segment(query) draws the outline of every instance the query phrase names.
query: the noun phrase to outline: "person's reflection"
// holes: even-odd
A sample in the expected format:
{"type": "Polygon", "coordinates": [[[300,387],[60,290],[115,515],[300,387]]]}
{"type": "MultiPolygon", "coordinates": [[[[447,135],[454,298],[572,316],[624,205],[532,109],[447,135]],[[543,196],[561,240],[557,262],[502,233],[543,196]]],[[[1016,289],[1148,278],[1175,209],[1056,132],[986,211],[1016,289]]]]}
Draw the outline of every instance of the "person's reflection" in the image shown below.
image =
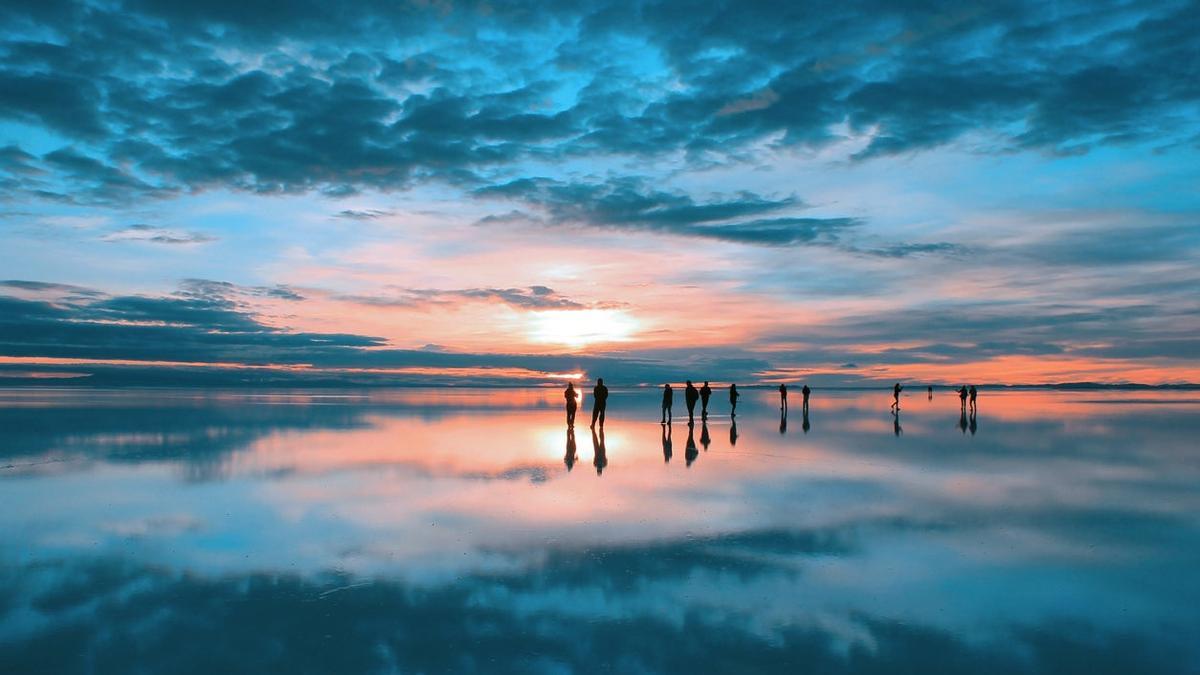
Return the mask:
{"type": "Polygon", "coordinates": [[[672,424],[664,424],[662,427],[662,446],[664,461],[665,463],[669,463],[673,453],[672,447],[673,443],[672,438],[672,424]]]}
{"type": "Polygon", "coordinates": [[[735,418],[731,423],[729,437],[729,442],[731,447],[736,445],[737,440],[738,436],[737,429],[737,423],[735,418]]]}
{"type": "Polygon", "coordinates": [[[968,427],[968,415],[965,407],[960,410],[960,418],[958,424],[961,432],[965,435],[968,427]]]}
{"type": "Polygon", "coordinates": [[[781,412],[779,428],[779,434],[785,434],[787,429],[787,412],[786,408],[782,408],[781,412]]]}
{"type": "Polygon", "coordinates": [[[699,454],[694,437],[694,425],[690,424],[688,426],[688,436],[685,451],[686,466],[690,467],[699,454]]]}
{"type": "Polygon", "coordinates": [[[807,408],[802,409],[802,430],[806,435],[810,429],[810,425],[809,412],[807,408]]]}
{"type": "Polygon", "coordinates": [[[894,422],[893,427],[894,435],[898,437],[903,433],[903,430],[900,423],[900,414],[897,408],[893,413],[894,422]]]}
{"type": "Polygon", "coordinates": [[[711,442],[711,439],[709,433],[707,422],[702,420],[702,429],[701,433],[700,442],[706,452],[711,442]]]}
{"type": "Polygon", "coordinates": [[[597,434],[597,429],[592,428],[592,436],[594,456],[593,464],[596,469],[597,475],[601,475],[604,469],[607,465],[607,461],[604,437],[604,430],[602,426],[597,434]]]}
{"type": "Polygon", "coordinates": [[[969,430],[971,435],[974,436],[977,430],[977,419],[976,410],[971,410],[969,417],[969,430]]]}
{"type": "Polygon", "coordinates": [[[573,427],[568,427],[566,443],[566,453],[564,457],[564,462],[569,472],[572,469],[576,461],[577,446],[576,441],[575,432],[573,427]]]}

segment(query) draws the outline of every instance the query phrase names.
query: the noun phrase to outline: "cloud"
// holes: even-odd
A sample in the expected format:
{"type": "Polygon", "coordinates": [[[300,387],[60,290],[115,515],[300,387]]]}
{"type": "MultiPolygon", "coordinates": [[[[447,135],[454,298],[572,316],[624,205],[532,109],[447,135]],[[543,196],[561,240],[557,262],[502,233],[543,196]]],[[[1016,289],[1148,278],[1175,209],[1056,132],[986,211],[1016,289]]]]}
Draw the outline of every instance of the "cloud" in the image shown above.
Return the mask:
{"type": "Polygon", "coordinates": [[[176,230],[143,224],[134,224],[107,234],[101,237],[101,241],[112,242],[121,242],[130,241],[172,245],[187,245],[208,243],[216,241],[215,237],[201,233],[176,230]]]}
{"type": "Polygon", "coordinates": [[[334,214],[334,217],[353,220],[372,220],[388,216],[393,215],[393,212],[385,210],[373,209],[359,210],[347,209],[334,214]]]}
{"type": "Polygon", "coordinates": [[[77,296],[96,297],[104,295],[101,291],[69,284],[23,280],[0,280],[0,287],[35,293],[49,293],[58,296],[77,296]]]}
{"type": "Polygon", "coordinates": [[[740,8],[615,0],[585,7],[537,1],[484,12],[470,3],[387,6],[372,3],[335,12],[312,3],[292,3],[264,12],[215,4],[179,6],[130,0],[113,3],[78,3],[58,9],[10,8],[0,47],[0,115],[72,144],[22,161],[22,165],[45,174],[3,184],[4,192],[34,199],[113,204],[216,188],[271,194],[315,191],[345,195],[365,189],[396,190],[429,180],[470,187],[497,182],[487,176],[530,160],[628,155],[683,159],[695,166],[741,157],[764,144],[818,148],[838,140],[842,125],[870,139],[855,157],[859,161],[962,143],[981,153],[1030,149],[1066,155],[1154,138],[1163,147],[1196,136],[1200,88],[1189,68],[1199,49],[1187,30],[1200,20],[1194,2],[1138,3],[1120,7],[1080,2],[1055,5],[1017,1],[947,13],[923,7],[849,3],[817,12],[808,2],[740,8]]]}
{"type": "MultiPolygon", "coordinates": [[[[784,246],[817,242],[834,243],[842,231],[858,226],[861,222],[852,218],[817,218],[785,217],[745,219],[749,217],[804,207],[796,197],[771,198],[748,192],[716,197],[703,203],[684,193],[649,188],[644,178],[616,178],[603,183],[565,182],[547,178],[528,178],[476,189],[475,197],[517,199],[542,211],[545,223],[587,225],[611,229],[635,230],[768,246],[784,246]]],[[[480,224],[498,224],[521,218],[518,213],[482,219],[480,224]]]]}
{"type": "Polygon", "coordinates": [[[381,307],[417,307],[429,305],[452,304],[461,301],[496,301],[522,309],[579,309],[616,306],[612,303],[583,304],[565,297],[548,287],[536,285],[525,288],[477,288],[455,289],[399,289],[388,295],[341,295],[336,297],[341,300],[381,307]]]}

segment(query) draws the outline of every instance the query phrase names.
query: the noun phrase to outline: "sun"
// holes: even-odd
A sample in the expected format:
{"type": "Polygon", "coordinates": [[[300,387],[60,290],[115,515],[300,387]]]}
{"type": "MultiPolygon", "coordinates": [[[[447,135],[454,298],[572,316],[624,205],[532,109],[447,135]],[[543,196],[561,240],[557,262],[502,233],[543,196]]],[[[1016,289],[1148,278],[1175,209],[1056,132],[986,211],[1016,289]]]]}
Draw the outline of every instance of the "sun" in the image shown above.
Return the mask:
{"type": "Polygon", "coordinates": [[[529,330],[530,339],[536,342],[562,345],[574,348],[579,348],[599,343],[620,342],[629,340],[639,326],[639,322],[623,310],[609,309],[588,309],[586,310],[551,310],[536,312],[532,314],[529,330]]]}

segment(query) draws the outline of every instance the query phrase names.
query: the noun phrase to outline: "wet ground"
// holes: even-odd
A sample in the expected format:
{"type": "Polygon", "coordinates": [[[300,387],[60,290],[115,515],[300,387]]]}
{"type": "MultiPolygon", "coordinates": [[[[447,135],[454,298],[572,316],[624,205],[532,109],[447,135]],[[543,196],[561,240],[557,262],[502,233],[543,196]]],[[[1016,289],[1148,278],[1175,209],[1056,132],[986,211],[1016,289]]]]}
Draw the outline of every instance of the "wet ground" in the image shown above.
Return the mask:
{"type": "Polygon", "coordinates": [[[905,394],[898,419],[889,412],[890,392],[816,392],[805,417],[796,391],[784,421],[774,392],[746,389],[734,425],[721,389],[707,423],[689,429],[680,391],[669,436],[659,422],[658,391],[614,389],[603,436],[589,431],[585,400],[574,434],[567,434],[558,390],[424,390],[276,392],[177,390],[111,391],[0,389],[0,672],[620,672],[1198,673],[1200,661],[1200,393],[982,391],[977,415],[963,415],[952,392],[905,394]]]}

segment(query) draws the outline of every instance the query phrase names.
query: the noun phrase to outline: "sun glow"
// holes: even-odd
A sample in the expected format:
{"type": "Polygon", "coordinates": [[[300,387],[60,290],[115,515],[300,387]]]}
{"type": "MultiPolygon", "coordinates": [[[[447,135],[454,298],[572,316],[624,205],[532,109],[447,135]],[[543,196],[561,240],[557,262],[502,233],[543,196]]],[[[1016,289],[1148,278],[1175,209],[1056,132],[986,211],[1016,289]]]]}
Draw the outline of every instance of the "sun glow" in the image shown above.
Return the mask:
{"type": "Polygon", "coordinates": [[[628,341],[639,326],[639,322],[623,310],[609,309],[590,309],[586,310],[553,310],[538,312],[532,315],[529,336],[535,342],[558,344],[578,348],[598,343],[628,341]]]}

